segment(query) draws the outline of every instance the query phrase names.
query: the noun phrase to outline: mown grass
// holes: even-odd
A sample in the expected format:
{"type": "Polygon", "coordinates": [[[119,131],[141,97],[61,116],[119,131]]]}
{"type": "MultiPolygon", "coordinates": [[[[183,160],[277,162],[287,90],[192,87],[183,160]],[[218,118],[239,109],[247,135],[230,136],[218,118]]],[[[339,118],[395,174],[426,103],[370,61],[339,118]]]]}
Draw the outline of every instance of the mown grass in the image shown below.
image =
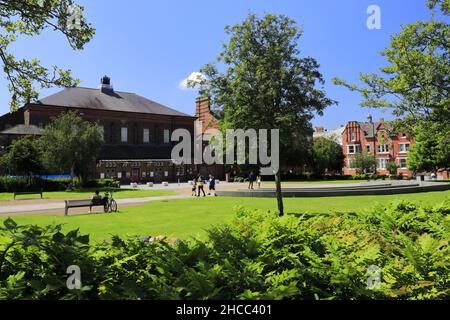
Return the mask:
{"type": "MultiPolygon", "coordinates": [[[[163,196],[174,195],[177,193],[172,190],[143,190],[121,189],[113,189],[113,197],[116,199],[133,198],[148,197],[163,196]]],[[[96,190],[94,189],[82,189],[84,190],[70,191],[44,192],[43,197],[47,199],[78,199],[91,198],[96,190]]],[[[13,199],[13,193],[0,193],[0,201],[7,201],[13,199]]],[[[15,198],[17,199],[36,199],[40,198],[40,194],[33,194],[31,195],[20,195],[15,198]]],[[[101,189],[100,189],[101,195],[106,191],[101,189]]]]}
{"type": "MultiPolygon", "coordinates": [[[[65,231],[80,228],[81,233],[90,234],[92,241],[99,241],[108,239],[113,235],[118,235],[124,237],[131,235],[135,236],[164,235],[185,238],[204,235],[204,230],[211,225],[226,222],[234,213],[233,209],[239,206],[255,209],[269,210],[276,213],[276,199],[269,199],[210,197],[200,198],[154,201],[141,206],[125,208],[116,213],[110,214],[90,214],[64,217],[56,215],[31,216],[17,216],[13,219],[20,224],[35,224],[39,225],[56,224],[63,224],[65,231]]],[[[285,212],[289,214],[327,212],[361,212],[369,209],[378,204],[384,204],[398,200],[405,200],[430,205],[436,204],[450,198],[450,191],[436,192],[413,194],[378,196],[359,196],[316,198],[292,198],[284,200],[285,212]]],[[[0,222],[7,217],[0,218],[0,222]]]]}

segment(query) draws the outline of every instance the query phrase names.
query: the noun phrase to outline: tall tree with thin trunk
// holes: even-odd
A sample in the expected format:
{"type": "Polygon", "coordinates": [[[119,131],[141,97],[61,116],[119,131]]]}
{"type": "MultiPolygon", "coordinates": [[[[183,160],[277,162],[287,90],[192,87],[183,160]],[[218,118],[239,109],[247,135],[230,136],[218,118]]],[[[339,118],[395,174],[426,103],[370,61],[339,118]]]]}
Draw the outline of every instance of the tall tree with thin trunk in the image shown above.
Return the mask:
{"type": "MultiPolygon", "coordinates": [[[[280,129],[280,158],[281,164],[303,165],[306,161],[305,156],[312,142],[308,139],[312,134],[311,120],[315,114],[322,114],[323,109],[335,102],[327,98],[322,87],[324,83],[317,61],[311,57],[300,57],[298,42],[303,32],[293,20],[283,15],[269,14],[261,18],[251,13],[241,24],[225,27],[229,38],[218,58],[218,64],[209,64],[203,67],[201,71],[206,77],[199,91],[210,98],[212,110],[220,120],[220,126],[223,131],[227,129],[280,129]],[[219,67],[225,68],[219,72],[219,67]]],[[[283,215],[283,204],[281,190],[280,169],[275,173],[279,216],[283,215]]]]}

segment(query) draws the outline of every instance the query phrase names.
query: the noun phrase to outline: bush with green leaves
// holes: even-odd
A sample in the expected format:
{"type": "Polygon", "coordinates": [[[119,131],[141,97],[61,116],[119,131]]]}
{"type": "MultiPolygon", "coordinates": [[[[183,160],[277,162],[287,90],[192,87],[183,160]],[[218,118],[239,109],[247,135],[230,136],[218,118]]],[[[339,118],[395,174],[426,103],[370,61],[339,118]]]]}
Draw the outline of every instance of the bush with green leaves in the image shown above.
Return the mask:
{"type": "Polygon", "coordinates": [[[358,213],[299,214],[277,218],[275,214],[239,208],[233,222],[209,228],[206,239],[193,239],[171,243],[163,241],[151,242],[141,240],[136,237],[124,240],[116,236],[109,242],[88,245],[88,236],[81,236],[78,230],[63,234],[60,227],[17,226],[12,220],[6,220],[0,234],[0,299],[274,299],[450,299],[450,204],[449,200],[434,207],[424,207],[407,202],[399,202],[358,213]],[[64,286],[67,278],[66,269],[69,265],[79,265],[82,273],[82,289],[71,291],[64,286]],[[368,284],[370,266],[377,266],[381,271],[380,287],[371,289],[368,284]]]}

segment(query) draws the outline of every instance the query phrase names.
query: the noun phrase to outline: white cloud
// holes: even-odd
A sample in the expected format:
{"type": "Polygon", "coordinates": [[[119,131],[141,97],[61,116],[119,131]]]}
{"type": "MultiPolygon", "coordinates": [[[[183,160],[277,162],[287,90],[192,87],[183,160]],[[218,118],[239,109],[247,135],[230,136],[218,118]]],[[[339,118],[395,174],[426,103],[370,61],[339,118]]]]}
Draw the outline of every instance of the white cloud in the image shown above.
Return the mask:
{"type": "Polygon", "coordinates": [[[193,90],[198,89],[201,85],[206,83],[207,79],[206,78],[202,73],[198,72],[193,72],[185,79],[184,79],[179,83],[179,87],[184,90],[193,90]]]}

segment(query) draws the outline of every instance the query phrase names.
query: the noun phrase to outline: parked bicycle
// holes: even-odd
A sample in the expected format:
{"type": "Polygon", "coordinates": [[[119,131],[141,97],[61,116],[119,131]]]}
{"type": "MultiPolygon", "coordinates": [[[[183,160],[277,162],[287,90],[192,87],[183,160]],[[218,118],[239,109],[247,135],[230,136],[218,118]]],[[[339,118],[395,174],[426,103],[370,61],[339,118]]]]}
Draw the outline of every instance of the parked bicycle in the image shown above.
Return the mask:
{"type": "Polygon", "coordinates": [[[106,191],[103,199],[104,201],[104,212],[107,213],[117,212],[118,206],[117,207],[117,203],[114,199],[111,191],[106,191]]]}

